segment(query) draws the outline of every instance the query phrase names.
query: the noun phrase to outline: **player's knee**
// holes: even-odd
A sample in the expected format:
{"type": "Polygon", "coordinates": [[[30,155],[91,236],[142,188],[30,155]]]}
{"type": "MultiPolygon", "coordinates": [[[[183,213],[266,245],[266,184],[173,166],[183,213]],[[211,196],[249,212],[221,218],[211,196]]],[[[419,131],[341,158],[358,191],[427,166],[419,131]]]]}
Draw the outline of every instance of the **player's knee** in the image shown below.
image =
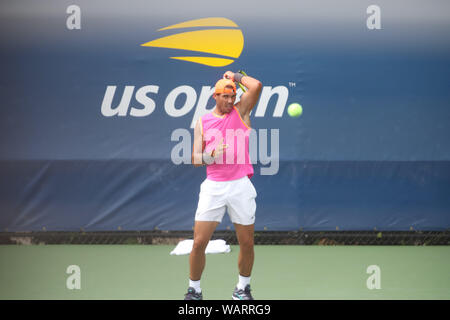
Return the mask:
{"type": "Polygon", "coordinates": [[[197,251],[204,252],[206,248],[209,241],[208,239],[200,238],[195,238],[194,241],[192,250],[195,251],[197,251]]]}
{"type": "Polygon", "coordinates": [[[248,251],[252,251],[254,247],[254,242],[252,238],[243,238],[245,239],[240,239],[239,243],[241,250],[248,251]]]}

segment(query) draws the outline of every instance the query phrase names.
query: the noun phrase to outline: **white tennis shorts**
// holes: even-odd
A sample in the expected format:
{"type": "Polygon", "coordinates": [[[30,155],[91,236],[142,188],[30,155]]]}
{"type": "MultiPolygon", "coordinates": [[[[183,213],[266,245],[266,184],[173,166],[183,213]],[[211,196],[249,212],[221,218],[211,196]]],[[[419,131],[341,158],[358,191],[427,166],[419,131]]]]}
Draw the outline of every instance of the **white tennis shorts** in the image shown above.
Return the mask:
{"type": "Polygon", "coordinates": [[[257,193],[253,185],[248,176],[236,180],[226,181],[216,181],[205,179],[201,185],[197,210],[195,216],[195,221],[218,221],[220,224],[227,208],[230,219],[233,223],[244,225],[249,225],[254,224],[255,220],[256,204],[255,200],[257,193]]]}

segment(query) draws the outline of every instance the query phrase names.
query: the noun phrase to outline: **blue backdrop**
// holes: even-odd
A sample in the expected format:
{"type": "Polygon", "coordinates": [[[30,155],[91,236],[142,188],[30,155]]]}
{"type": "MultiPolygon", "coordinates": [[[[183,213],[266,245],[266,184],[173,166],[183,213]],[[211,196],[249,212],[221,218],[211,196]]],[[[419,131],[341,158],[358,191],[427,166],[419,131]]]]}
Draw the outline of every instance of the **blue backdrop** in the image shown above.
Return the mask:
{"type": "MultiPolygon", "coordinates": [[[[279,230],[411,230],[444,230],[450,227],[450,27],[449,1],[377,1],[379,16],[367,9],[373,2],[356,0],[334,1],[249,1],[223,9],[223,3],[207,1],[132,1],[117,3],[106,1],[77,1],[75,10],[72,1],[2,1],[0,6],[0,94],[0,231],[60,230],[188,230],[192,227],[201,182],[206,176],[205,169],[174,163],[171,154],[177,143],[170,138],[177,128],[193,134],[192,124],[198,116],[215,107],[209,90],[226,70],[245,70],[264,84],[263,95],[251,115],[252,126],[256,131],[279,132],[279,154],[271,160],[279,160],[279,170],[274,175],[262,175],[260,169],[268,164],[257,163],[252,181],[258,193],[257,202],[256,229],[279,230]],[[237,57],[182,49],[141,46],[150,41],[179,33],[209,29],[241,30],[243,37],[243,49],[237,57]],[[212,17],[228,18],[235,26],[198,26],[158,30],[178,23],[212,17]],[[172,59],[181,56],[232,58],[232,64],[218,67],[172,59]],[[304,111],[300,118],[290,118],[286,107],[293,102],[301,103],[304,111]],[[378,18],[380,29],[368,28],[378,18]]],[[[226,217],[219,230],[232,225],[226,217]]],[[[234,47],[234,39],[222,39],[234,47]]]]}

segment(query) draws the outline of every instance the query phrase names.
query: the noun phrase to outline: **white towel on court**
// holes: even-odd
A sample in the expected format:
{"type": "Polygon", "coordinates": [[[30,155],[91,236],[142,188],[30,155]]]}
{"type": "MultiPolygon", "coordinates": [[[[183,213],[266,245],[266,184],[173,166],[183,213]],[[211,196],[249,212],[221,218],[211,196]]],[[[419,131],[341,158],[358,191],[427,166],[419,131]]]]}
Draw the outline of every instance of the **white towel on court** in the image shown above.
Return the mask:
{"type": "MultiPolygon", "coordinates": [[[[210,240],[205,250],[205,254],[224,253],[229,253],[231,250],[230,245],[227,245],[225,240],[217,239],[219,240],[210,240]]],[[[170,253],[170,255],[185,255],[189,254],[192,250],[193,244],[193,239],[184,240],[180,241],[174,249],[170,253]]]]}

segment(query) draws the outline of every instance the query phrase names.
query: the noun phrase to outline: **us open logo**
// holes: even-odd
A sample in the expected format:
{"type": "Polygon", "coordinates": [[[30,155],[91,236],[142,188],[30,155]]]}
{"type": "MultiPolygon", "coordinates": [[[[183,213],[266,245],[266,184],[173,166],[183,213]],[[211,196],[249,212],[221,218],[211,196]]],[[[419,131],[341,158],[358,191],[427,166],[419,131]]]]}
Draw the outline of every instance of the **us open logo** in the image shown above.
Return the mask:
{"type": "Polygon", "coordinates": [[[213,17],[209,18],[197,19],[183,22],[159,29],[158,31],[178,29],[210,27],[211,28],[178,33],[160,38],[141,44],[141,46],[148,47],[153,47],[166,48],[190,51],[189,55],[175,56],[169,58],[172,59],[181,60],[205,65],[213,67],[221,67],[226,66],[234,62],[241,55],[244,45],[244,39],[243,34],[236,23],[226,18],[218,17],[213,17]],[[200,52],[208,56],[202,56],[195,54],[200,52]]]}
{"type": "MultiPolygon", "coordinates": [[[[244,47],[244,37],[242,31],[236,23],[226,18],[214,17],[186,21],[159,29],[158,31],[169,30],[182,31],[177,33],[166,36],[141,44],[141,46],[154,50],[159,48],[180,50],[180,54],[168,58],[214,67],[223,67],[231,64],[240,57],[244,47]]],[[[157,84],[149,84],[137,88],[133,85],[125,86],[119,95],[118,103],[114,106],[113,101],[118,85],[107,85],[101,106],[101,114],[105,117],[148,117],[158,108],[155,99],[161,87],[157,84]],[[132,105],[133,95],[138,104],[132,105]]],[[[202,86],[199,92],[190,85],[184,84],[172,89],[163,100],[162,105],[167,115],[176,118],[192,115],[189,128],[193,129],[198,119],[212,110],[206,107],[214,92],[214,88],[209,85],[202,86]],[[175,103],[179,95],[185,95],[184,105],[180,106],[175,103]]],[[[261,163],[260,171],[261,175],[273,175],[278,173],[279,167],[279,129],[252,129],[249,134],[249,153],[252,164],[261,163]]],[[[274,104],[272,117],[282,117],[288,99],[289,91],[285,85],[273,86],[264,86],[252,116],[257,117],[265,117],[270,100],[274,104]],[[271,100],[274,95],[277,100],[271,100]]],[[[177,128],[170,134],[170,141],[176,143],[172,148],[170,156],[172,163],[176,165],[185,164],[192,164],[192,130],[185,128],[177,128]]],[[[238,89],[236,99],[239,100],[243,90],[238,89]]]]}

